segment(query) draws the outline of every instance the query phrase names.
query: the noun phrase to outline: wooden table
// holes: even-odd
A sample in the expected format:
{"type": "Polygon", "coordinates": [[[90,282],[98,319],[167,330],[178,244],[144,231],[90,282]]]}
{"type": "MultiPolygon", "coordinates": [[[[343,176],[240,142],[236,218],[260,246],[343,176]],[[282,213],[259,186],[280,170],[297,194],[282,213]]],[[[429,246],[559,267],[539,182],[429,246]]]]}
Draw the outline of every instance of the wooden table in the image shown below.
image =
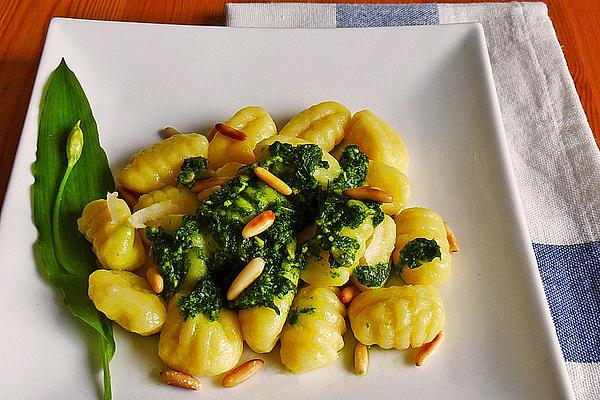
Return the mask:
{"type": "MultiPolygon", "coordinates": [[[[225,20],[224,5],[226,0],[153,0],[149,1],[129,0],[0,0],[0,204],[2,204],[35,78],[37,68],[50,18],[56,16],[105,20],[207,25],[223,25],[225,20]]],[[[547,5],[582,103],[598,144],[600,144],[600,112],[598,107],[600,94],[600,36],[600,0],[543,0],[547,5]]],[[[372,3],[425,3],[433,0],[362,0],[345,2],[372,3]]],[[[443,0],[448,3],[472,2],[478,0],[443,0]]]]}

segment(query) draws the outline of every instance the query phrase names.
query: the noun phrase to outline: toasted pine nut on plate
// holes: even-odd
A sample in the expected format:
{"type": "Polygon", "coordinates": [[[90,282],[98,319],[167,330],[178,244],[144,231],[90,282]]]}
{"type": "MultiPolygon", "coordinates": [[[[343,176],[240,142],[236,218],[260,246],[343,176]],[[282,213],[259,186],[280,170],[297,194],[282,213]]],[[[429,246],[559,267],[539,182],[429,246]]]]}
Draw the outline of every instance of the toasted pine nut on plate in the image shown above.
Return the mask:
{"type": "Polygon", "coordinates": [[[242,364],[229,372],[223,377],[222,382],[222,386],[229,388],[236,386],[242,383],[247,380],[255,374],[259,369],[263,367],[264,363],[263,359],[252,359],[242,364]]]}
{"type": "Polygon", "coordinates": [[[166,384],[179,387],[186,389],[193,390],[197,390],[201,388],[201,384],[199,380],[194,377],[178,371],[174,370],[165,370],[160,373],[161,378],[166,384]]]}

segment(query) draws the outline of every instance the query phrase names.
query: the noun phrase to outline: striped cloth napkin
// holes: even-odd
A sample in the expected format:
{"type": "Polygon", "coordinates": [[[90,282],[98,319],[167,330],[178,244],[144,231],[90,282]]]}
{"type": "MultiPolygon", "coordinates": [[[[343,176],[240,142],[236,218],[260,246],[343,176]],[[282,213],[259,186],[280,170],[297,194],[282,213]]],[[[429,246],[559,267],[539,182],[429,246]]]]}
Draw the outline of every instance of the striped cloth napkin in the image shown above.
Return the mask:
{"type": "Polygon", "coordinates": [[[333,28],[448,24],[455,23],[480,22],[484,28],[514,170],[546,295],[564,357],[577,400],[600,399],[600,155],[581,105],[545,5],[541,3],[431,4],[383,5],[312,4],[287,3],[283,4],[227,4],[227,25],[237,27],[333,28]]]}

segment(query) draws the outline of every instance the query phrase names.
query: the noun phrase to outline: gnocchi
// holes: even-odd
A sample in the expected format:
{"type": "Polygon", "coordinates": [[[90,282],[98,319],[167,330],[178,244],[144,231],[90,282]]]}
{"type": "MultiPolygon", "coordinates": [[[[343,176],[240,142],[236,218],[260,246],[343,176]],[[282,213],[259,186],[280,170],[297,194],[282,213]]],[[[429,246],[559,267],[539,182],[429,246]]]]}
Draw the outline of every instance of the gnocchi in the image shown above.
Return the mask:
{"type": "Polygon", "coordinates": [[[136,153],[129,161],[125,168],[117,175],[116,179],[121,186],[138,193],[146,193],[169,186],[175,186],[177,177],[184,159],[200,156],[207,158],[208,152],[208,141],[204,135],[193,133],[188,134],[176,134],[136,153]]]}
{"type": "Polygon", "coordinates": [[[158,347],[160,357],[165,364],[174,369],[191,375],[206,376],[218,375],[232,369],[238,362],[241,356],[243,348],[242,336],[237,314],[227,309],[221,309],[218,319],[211,322],[205,315],[201,313],[192,318],[184,319],[177,302],[181,295],[175,295],[168,304],[166,321],[161,331],[158,347]]]}
{"type": "Polygon", "coordinates": [[[280,135],[286,136],[297,137],[318,145],[326,152],[331,151],[343,138],[344,134],[344,130],[351,116],[350,112],[345,106],[333,101],[327,101],[312,106],[293,117],[280,131],[280,135]]]}
{"type": "Polygon", "coordinates": [[[445,320],[445,312],[441,297],[433,286],[425,285],[407,285],[405,286],[395,286],[365,291],[353,299],[348,310],[348,315],[352,330],[357,340],[365,345],[377,345],[384,349],[394,348],[400,350],[417,347],[429,342],[442,330],[445,320]]]}
{"type": "MultiPolygon", "coordinates": [[[[272,308],[262,306],[239,310],[239,318],[244,340],[252,350],[258,353],[267,353],[271,351],[276,344],[289,312],[291,304],[294,298],[295,290],[280,298],[274,298],[274,304],[278,311],[278,313],[272,308]]],[[[297,271],[289,271],[286,276],[294,286],[297,286],[299,277],[297,271]]]]}
{"type": "Polygon", "coordinates": [[[155,190],[140,197],[138,201],[133,207],[133,211],[137,211],[148,206],[165,201],[169,201],[177,207],[176,214],[193,214],[198,206],[198,202],[196,197],[192,192],[181,186],[169,186],[164,188],[155,190]]]}
{"type": "Polygon", "coordinates": [[[107,269],[124,270],[134,270],[142,266],[145,260],[145,250],[141,238],[130,224],[128,220],[131,215],[128,205],[124,200],[112,197],[109,193],[108,199],[101,199],[90,202],[84,209],[81,217],[77,220],[78,228],[92,244],[92,248],[102,266],[107,269]]]}
{"type": "Polygon", "coordinates": [[[363,290],[381,287],[385,284],[390,273],[390,258],[394,248],[396,236],[396,225],[394,221],[390,216],[386,215],[381,223],[375,229],[372,236],[368,239],[365,252],[359,262],[360,266],[355,269],[351,278],[353,283],[363,290]]]}
{"type": "Polygon", "coordinates": [[[275,346],[288,315],[294,294],[290,293],[280,299],[275,299],[275,306],[278,307],[279,313],[277,313],[271,308],[261,306],[239,311],[239,318],[242,329],[244,340],[253,351],[257,353],[269,353],[275,346]]]}
{"type": "Polygon", "coordinates": [[[382,204],[381,208],[383,212],[389,215],[395,215],[405,208],[410,198],[410,185],[408,179],[405,174],[401,172],[397,169],[382,162],[369,160],[369,168],[367,176],[367,183],[371,186],[378,187],[393,196],[393,202],[382,204]]]}
{"type": "Polygon", "coordinates": [[[228,178],[233,177],[241,168],[245,166],[245,164],[233,161],[230,161],[225,164],[221,167],[216,170],[215,173],[215,177],[219,177],[228,178]]]}
{"type": "Polygon", "coordinates": [[[401,276],[406,283],[413,284],[427,284],[436,286],[444,284],[450,277],[452,265],[446,231],[443,219],[437,212],[426,208],[414,207],[404,210],[395,217],[397,228],[397,235],[393,258],[394,264],[401,269],[401,276]],[[431,255],[424,259],[420,259],[423,255],[415,257],[414,254],[422,253],[424,249],[431,249],[431,255]],[[433,253],[437,249],[437,253],[433,253]]]}
{"type": "Polygon", "coordinates": [[[344,195],[329,193],[323,201],[319,213],[315,222],[316,226],[315,234],[308,245],[312,250],[308,254],[306,267],[301,271],[301,279],[310,284],[321,286],[339,286],[345,284],[358,264],[365,251],[367,241],[374,231],[374,226],[379,224],[383,218],[383,214],[377,205],[375,209],[369,204],[376,204],[349,198],[344,195]],[[315,254],[317,249],[319,253],[315,254]]]}
{"type": "Polygon", "coordinates": [[[195,194],[183,186],[169,186],[162,189],[158,189],[141,196],[138,201],[133,207],[133,211],[137,211],[153,205],[168,201],[170,210],[166,215],[162,213],[154,218],[149,219],[145,224],[153,226],[161,226],[170,231],[174,231],[180,224],[181,215],[188,215],[194,213],[198,205],[198,200],[195,194]]]}
{"type": "Polygon", "coordinates": [[[299,290],[294,300],[291,313],[283,330],[280,340],[281,344],[280,351],[281,363],[294,373],[299,373],[318,368],[338,358],[338,353],[344,346],[343,334],[346,330],[345,316],[347,311],[332,288],[326,287],[307,286],[299,290]]]}
{"type": "Polygon", "coordinates": [[[230,138],[216,132],[210,143],[208,153],[208,165],[210,169],[215,170],[222,167],[229,162],[237,162],[245,164],[251,163],[255,161],[254,148],[258,142],[272,136],[277,134],[277,128],[269,113],[261,107],[251,106],[240,110],[224,123],[226,125],[241,131],[247,135],[246,140],[240,141],[230,138]]]}
{"type": "Polygon", "coordinates": [[[346,129],[345,138],[345,144],[357,144],[363,152],[368,156],[370,160],[378,161],[395,168],[402,172],[406,170],[409,160],[408,152],[405,143],[389,124],[367,109],[354,114],[346,129]]]}
{"type": "Polygon", "coordinates": [[[166,315],[166,307],[162,299],[152,291],[145,279],[131,272],[104,270],[100,269],[92,273],[89,278],[88,294],[97,309],[126,330],[144,336],[151,335],[160,331],[165,321],[166,315]]]}

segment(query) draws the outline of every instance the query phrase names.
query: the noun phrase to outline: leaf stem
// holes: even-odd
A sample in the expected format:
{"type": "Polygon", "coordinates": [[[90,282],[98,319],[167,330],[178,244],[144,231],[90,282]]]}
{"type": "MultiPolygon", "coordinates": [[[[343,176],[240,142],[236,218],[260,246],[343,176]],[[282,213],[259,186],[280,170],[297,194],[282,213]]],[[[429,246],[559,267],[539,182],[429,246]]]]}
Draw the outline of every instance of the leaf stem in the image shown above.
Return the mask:
{"type": "Polygon", "coordinates": [[[77,121],[67,139],[66,151],[68,164],[60,184],[54,204],[52,222],[52,234],[56,256],[60,264],[70,273],[77,275],[78,273],[68,267],[68,263],[64,263],[61,261],[65,259],[62,248],[60,244],[61,240],[60,219],[60,206],[62,201],[64,189],[75,164],[76,164],[81,155],[83,144],[83,133],[80,127],[80,121],[77,121]]]}

